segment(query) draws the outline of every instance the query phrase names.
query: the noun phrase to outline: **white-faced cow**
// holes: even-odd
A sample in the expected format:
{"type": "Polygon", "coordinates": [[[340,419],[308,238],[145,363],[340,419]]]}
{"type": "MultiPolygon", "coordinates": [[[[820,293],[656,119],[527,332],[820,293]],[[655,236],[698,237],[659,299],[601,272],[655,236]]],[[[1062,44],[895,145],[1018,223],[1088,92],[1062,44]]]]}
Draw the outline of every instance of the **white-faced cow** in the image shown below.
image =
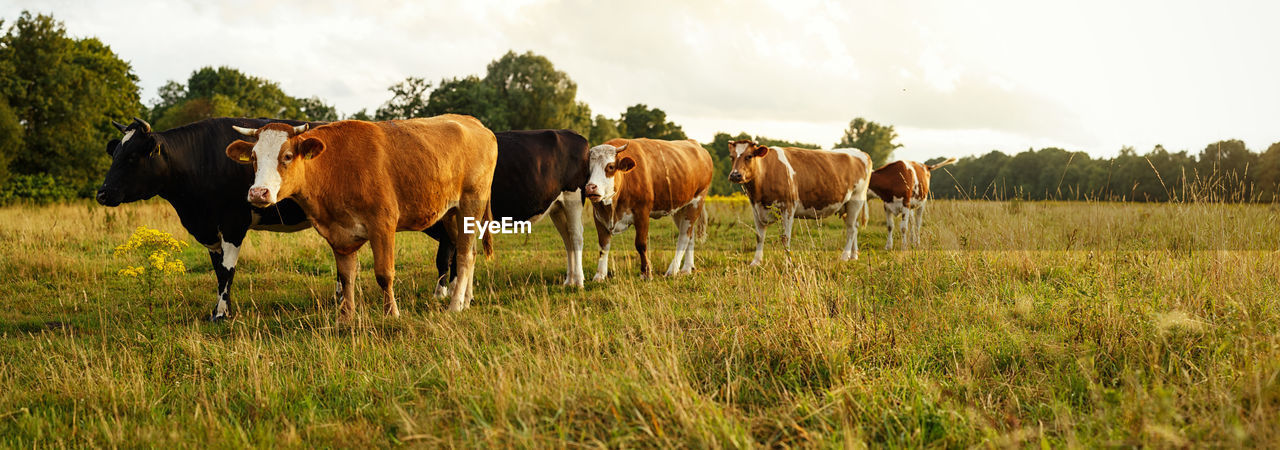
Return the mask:
{"type": "MultiPolygon", "coordinates": [[[[561,236],[566,250],[567,270],[563,285],[583,287],[584,279],[582,260],[583,240],[582,209],[584,205],[582,190],[587,180],[587,140],[572,130],[530,130],[497,132],[498,155],[491,192],[491,210],[495,219],[508,217],[513,220],[536,222],[543,217],[550,216],[561,236]]],[[[455,250],[443,226],[439,224],[428,229],[426,233],[440,241],[436,262],[440,275],[437,296],[447,296],[447,284],[456,276],[455,250]]]]}
{"type": "Polygon", "coordinates": [[[222,118],[207,119],[162,132],[154,132],[145,121],[136,118],[128,125],[112,122],[124,135],[107,143],[106,150],[113,160],[97,195],[97,202],[109,207],[159,196],[171,204],[183,225],[196,241],[207,247],[218,284],[216,293],[217,299],[210,318],[215,321],[227,317],[232,283],[235,275],[239,251],[248,230],[296,231],[308,228],[310,223],[301,208],[294,201],[284,201],[270,208],[255,208],[245,201],[244,193],[253,182],[253,170],[225,158],[225,147],[242,136],[230,127],[236,126],[256,129],[269,123],[282,123],[292,127],[305,122],[258,119],[222,118]]]}
{"type": "Polygon", "coordinates": [[[639,254],[641,276],[647,280],[652,276],[647,250],[649,219],[672,215],[678,229],[676,252],[666,274],[688,273],[694,269],[695,230],[698,236],[705,235],[704,201],[709,190],[713,169],[712,159],[706,150],[693,140],[671,141],[644,139],[614,139],[589,150],[589,179],[585,189],[586,197],[593,202],[593,214],[601,251],[595,281],[604,280],[608,274],[608,255],[612,236],[634,225],[636,230],[635,246],[639,254]]]}
{"type": "Polygon", "coordinates": [[[786,147],[767,147],[751,141],[731,141],[729,145],[733,163],[729,178],[731,182],[742,184],[752,204],[757,237],[757,245],[751,266],[759,265],[762,261],[766,227],[780,218],[782,223],[784,248],[789,248],[793,218],[821,219],[834,214],[844,215],[846,234],[841,260],[856,259],[858,255],[857,238],[859,219],[865,224],[865,205],[870,173],[870,160],[868,154],[856,149],[815,150],[786,147]]]}
{"type": "Polygon", "coordinates": [[[373,249],[375,277],[383,293],[384,309],[391,317],[399,314],[393,291],[394,273],[394,237],[396,231],[421,231],[441,221],[457,251],[458,276],[452,289],[449,311],[465,310],[472,297],[475,236],[464,232],[464,221],[488,223],[490,190],[497,153],[496,140],[493,133],[473,117],[449,114],[430,118],[381,122],[341,121],[313,128],[270,124],[257,129],[235,128],[242,134],[256,138],[256,142],[235,141],[226,148],[227,157],[256,167],[255,183],[247,190],[249,203],[263,208],[286,198],[294,198],[311,219],[317,231],[331,245],[337,265],[337,291],[340,295],[339,318],[349,319],[354,311],[354,279],[358,263],[356,251],[368,241],[373,249]]]}
{"type": "Polygon", "coordinates": [[[871,176],[871,193],[883,201],[888,231],[886,250],[892,249],[896,229],[895,222],[901,221],[903,246],[919,244],[920,232],[930,188],[931,171],[956,162],[954,157],[933,165],[926,165],[913,161],[899,161],[888,164],[874,171],[871,176]]]}

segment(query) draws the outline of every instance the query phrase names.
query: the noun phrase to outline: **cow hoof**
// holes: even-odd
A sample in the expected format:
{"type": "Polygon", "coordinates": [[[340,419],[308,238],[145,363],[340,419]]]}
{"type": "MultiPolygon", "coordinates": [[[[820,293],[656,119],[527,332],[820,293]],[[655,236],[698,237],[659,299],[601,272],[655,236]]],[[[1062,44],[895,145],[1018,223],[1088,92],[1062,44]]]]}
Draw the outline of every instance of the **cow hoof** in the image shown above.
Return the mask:
{"type": "Polygon", "coordinates": [[[678,272],[674,270],[669,270],[663,275],[666,277],[672,277],[676,275],[677,275],[678,272]]]}
{"type": "Polygon", "coordinates": [[[652,274],[650,273],[641,273],[641,279],[647,281],[648,281],[652,279],[652,274]]]}
{"type": "Polygon", "coordinates": [[[433,295],[437,298],[447,298],[449,295],[449,288],[444,285],[437,285],[433,295]]]}
{"type": "Polygon", "coordinates": [[[683,269],[678,272],[678,275],[686,275],[690,274],[695,270],[692,268],[688,269],[683,269]]]}
{"type": "Polygon", "coordinates": [[[848,252],[844,253],[840,256],[840,261],[847,261],[851,259],[856,259],[856,256],[855,256],[848,252]]]}
{"type": "Polygon", "coordinates": [[[225,314],[220,315],[216,314],[211,314],[207,319],[208,322],[215,323],[222,322],[228,319],[228,316],[225,314]]]}
{"type": "Polygon", "coordinates": [[[753,260],[749,265],[749,267],[757,267],[761,265],[761,261],[759,260],[753,260]]]}
{"type": "Polygon", "coordinates": [[[607,275],[602,273],[598,273],[593,277],[593,281],[597,282],[601,282],[606,280],[607,279],[607,275]]]}

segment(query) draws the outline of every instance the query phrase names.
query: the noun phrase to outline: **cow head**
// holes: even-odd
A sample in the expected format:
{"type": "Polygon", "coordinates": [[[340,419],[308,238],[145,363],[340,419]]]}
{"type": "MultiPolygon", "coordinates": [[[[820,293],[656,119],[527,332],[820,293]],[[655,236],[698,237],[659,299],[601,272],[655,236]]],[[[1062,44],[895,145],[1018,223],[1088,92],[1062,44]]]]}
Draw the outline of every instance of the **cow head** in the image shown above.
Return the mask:
{"type": "Polygon", "coordinates": [[[729,152],[732,159],[732,167],[728,179],[734,183],[747,183],[753,181],[760,169],[761,158],[768,154],[770,148],[755,143],[749,140],[729,141],[729,152]]]}
{"type": "Polygon", "coordinates": [[[227,156],[238,163],[255,165],[255,179],[248,192],[247,200],[253,205],[259,207],[269,206],[296,193],[301,187],[304,162],[321,154],[325,148],[325,143],[316,137],[304,135],[308,127],[306,124],[296,126],[280,123],[270,123],[258,129],[232,127],[238,132],[247,137],[256,138],[255,142],[240,140],[231,143],[226,149],[227,156]]]}
{"type": "Polygon", "coordinates": [[[589,177],[585,189],[586,198],[594,202],[598,202],[604,205],[611,205],[616,194],[623,174],[635,168],[636,164],[635,160],[623,154],[628,145],[624,144],[619,147],[606,144],[591,148],[588,155],[589,177]]]}
{"type": "Polygon", "coordinates": [[[163,136],[153,133],[150,125],[142,119],[134,118],[133,122],[127,125],[112,121],[113,125],[123,134],[119,139],[111,139],[106,146],[106,153],[112,158],[112,162],[102,184],[97,191],[96,200],[104,206],[116,206],[125,202],[131,202],[150,198],[158,194],[163,187],[167,177],[168,165],[164,151],[163,136]]]}

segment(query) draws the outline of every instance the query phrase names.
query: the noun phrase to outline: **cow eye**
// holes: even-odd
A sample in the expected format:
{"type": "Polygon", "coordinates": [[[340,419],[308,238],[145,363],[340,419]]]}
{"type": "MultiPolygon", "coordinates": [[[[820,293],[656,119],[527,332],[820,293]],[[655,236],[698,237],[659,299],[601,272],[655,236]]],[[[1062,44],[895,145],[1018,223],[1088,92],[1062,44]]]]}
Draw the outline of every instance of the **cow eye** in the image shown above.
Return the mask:
{"type": "Polygon", "coordinates": [[[293,154],[286,154],[283,156],[283,160],[286,164],[287,163],[291,162],[293,158],[293,154]]]}
{"type": "Polygon", "coordinates": [[[611,163],[610,163],[605,166],[607,171],[611,171],[615,170],[615,164],[611,163]]]}

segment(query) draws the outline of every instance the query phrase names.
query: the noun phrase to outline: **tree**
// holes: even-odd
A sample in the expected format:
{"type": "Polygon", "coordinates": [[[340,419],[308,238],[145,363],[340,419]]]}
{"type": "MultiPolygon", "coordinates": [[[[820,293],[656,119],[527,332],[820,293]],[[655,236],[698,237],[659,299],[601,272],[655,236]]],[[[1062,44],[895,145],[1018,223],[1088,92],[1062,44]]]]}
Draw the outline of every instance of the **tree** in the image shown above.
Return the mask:
{"type": "Polygon", "coordinates": [[[1280,196],[1277,196],[1277,191],[1280,191],[1280,141],[1270,145],[1266,151],[1259,157],[1258,166],[1255,179],[1255,186],[1259,192],[1261,201],[1274,202],[1280,200],[1280,196]]]}
{"type": "Polygon", "coordinates": [[[666,120],[666,113],[658,108],[649,108],[643,104],[637,104],[630,107],[623,113],[619,122],[619,130],[622,135],[632,138],[645,138],[671,140],[688,139],[680,126],[666,120]]]}
{"type": "Polygon", "coordinates": [[[1223,201],[1253,201],[1253,177],[1249,172],[1252,167],[1256,169],[1258,162],[1258,155],[1249,151],[1241,140],[1232,139],[1217,142],[1209,145],[1200,153],[1196,167],[1196,171],[1201,188],[1214,200],[1223,201]]]}
{"type": "Polygon", "coordinates": [[[520,55],[510,51],[487,66],[487,73],[483,81],[487,84],[496,88],[499,97],[509,112],[509,124],[512,129],[529,129],[556,128],[573,129],[586,134],[589,130],[591,118],[589,108],[583,103],[576,101],[577,85],[564,72],[556,70],[548,58],[529,52],[520,55]]]}
{"type": "Polygon", "coordinates": [[[164,130],[207,118],[225,116],[254,117],[323,121],[336,120],[338,116],[335,108],[326,104],[319,97],[295,98],[284,93],[277,83],[243,73],[236,69],[228,67],[204,67],[193,72],[185,85],[170,81],[159,89],[159,100],[150,110],[150,118],[156,130],[164,130]]]}
{"type": "Polygon", "coordinates": [[[374,117],[380,121],[410,118],[424,116],[427,103],[426,94],[431,90],[431,83],[422,78],[416,77],[409,77],[403,81],[388,88],[392,93],[392,98],[376,110],[374,117]]]}
{"type": "MultiPolygon", "coordinates": [[[[0,64],[4,73],[0,78],[0,97],[7,97],[8,109],[20,127],[20,141],[9,140],[3,146],[15,146],[9,168],[15,174],[48,174],[75,188],[82,194],[88,194],[108,163],[108,158],[103,150],[105,143],[119,133],[110,124],[110,120],[137,115],[141,109],[137,79],[130,65],[121,59],[107,46],[95,38],[74,39],[69,37],[62,23],[49,16],[23,13],[0,40],[0,64]]],[[[11,127],[13,123],[0,116],[0,128],[11,127]]]]}
{"type": "Polygon", "coordinates": [[[439,87],[431,93],[425,108],[420,116],[425,117],[448,113],[463,114],[475,117],[492,130],[499,131],[513,129],[510,120],[511,113],[496,87],[475,76],[442,80],[439,87]]]}
{"type": "Polygon", "coordinates": [[[894,142],[898,136],[893,126],[883,126],[860,117],[851,121],[841,140],[833,148],[857,148],[869,154],[875,167],[879,167],[886,163],[894,150],[903,145],[894,142]]]}
{"type": "Polygon", "coordinates": [[[607,141],[621,136],[618,127],[618,122],[603,115],[596,115],[593,120],[588,136],[589,142],[594,145],[598,145],[607,141]]]}

